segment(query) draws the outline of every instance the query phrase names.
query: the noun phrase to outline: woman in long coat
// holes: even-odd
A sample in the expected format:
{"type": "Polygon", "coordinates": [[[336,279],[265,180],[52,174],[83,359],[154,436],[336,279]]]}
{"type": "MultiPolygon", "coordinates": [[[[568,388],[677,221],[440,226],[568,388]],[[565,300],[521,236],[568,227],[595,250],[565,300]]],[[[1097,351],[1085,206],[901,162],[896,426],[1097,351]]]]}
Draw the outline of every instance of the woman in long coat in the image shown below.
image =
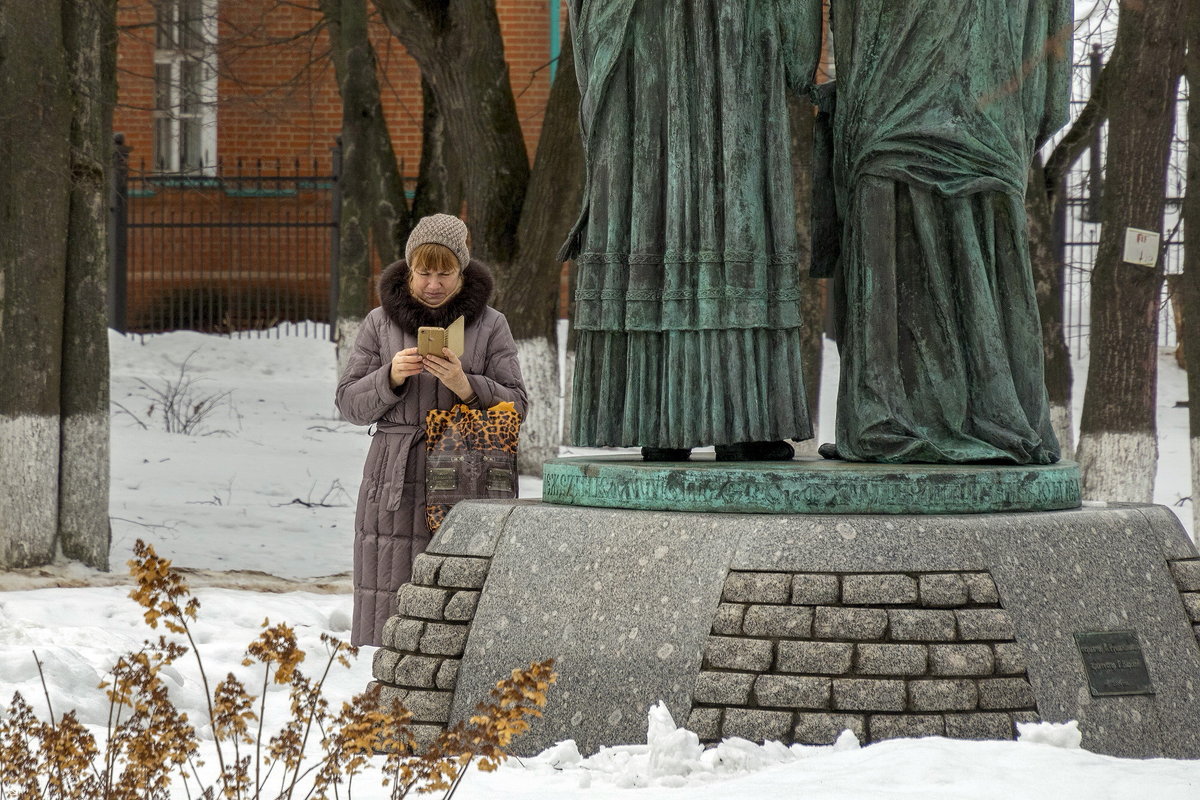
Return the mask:
{"type": "Polygon", "coordinates": [[[430,409],[448,409],[462,401],[475,408],[488,408],[502,401],[513,402],[519,414],[525,414],[527,399],[517,359],[516,347],[504,315],[487,305],[495,287],[487,267],[468,256],[466,226],[455,217],[441,214],[421,219],[406,244],[406,259],[384,269],[379,284],[380,304],[364,320],[336,393],[336,407],[350,423],[375,426],[358,498],[354,546],[354,592],[352,644],[380,646],[383,625],[394,612],[396,591],[410,579],[413,558],[424,550],[430,539],[425,517],[425,418],[430,409]],[[459,316],[465,317],[465,350],[460,360],[446,348],[443,358],[422,358],[416,351],[417,329],[422,326],[446,327],[459,316]]]}
{"type": "Polygon", "coordinates": [[[587,179],[581,215],[562,251],[577,269],[573,442],[589,446],[643,446],[646,458],[680,459],[694,446],[718,444],[718,459],[790,458],[793,450],[781,440],[809,438],[811,429],[801,371],[800,262],[796,230],[787,96],[808,88],[820,54],[821,6],[820,0],[571,0],[569,5],[581,99],[581,119],[587,179]]]}

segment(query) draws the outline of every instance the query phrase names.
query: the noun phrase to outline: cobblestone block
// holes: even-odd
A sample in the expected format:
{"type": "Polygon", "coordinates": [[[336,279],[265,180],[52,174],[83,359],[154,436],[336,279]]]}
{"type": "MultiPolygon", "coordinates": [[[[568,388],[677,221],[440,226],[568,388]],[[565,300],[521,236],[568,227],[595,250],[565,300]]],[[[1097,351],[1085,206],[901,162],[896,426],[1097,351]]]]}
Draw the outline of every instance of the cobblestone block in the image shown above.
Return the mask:
{"type": "Polygon", "coordinates": [[[918,581],[919,604],[931,608],[951,608],[965,605],[968,600],[968,589],[962,575],[958,573],[932,573],[919,575],[918,581]]]}
{"type": "Polygon", "coordinates": [[[398,592],[398,608],[397,613],[404,616],[432,620],[443,620],[443,611],[452,593],[444,589],[422,586],[409,583],[401,586],[398,592]]]}
{"type": "Polygon", "coordinates": [[[446,726],[438,724],[410,724],[408,727],[410,734],[416,742],[416,746],[418,751],[424,750],[434,743],[446,726]]]}
{"type": "Polygon", "coordinates": [[[999,675],[1017,675],[1024,674],[1027,669],[1027,660],[1023,646],[1015,642],[1002,642],[992,645],[995,656],[995,673],[999,675]]]}
{"type": "Polygon", "coordinates": [[[705,647],[705,661],[707,666],[719,669],[727,669],[754,672],[763,672],[770,668],[773,657],[773,643],[765,640],[710,636],[705,647]]]}
{"type": "Polygon", "coordinates": [[[736,736],[755,742],[762,742],[770,740],[785,741],[791,729],[791,713],[783,711],[770,711],[750,709],[732,708],[725,711],[722,729],[722,736],[727,738],[736,736]]]}
{"type": "Polygon", "coordinates": [[[791,590],[791,575],[787,573],[757,572],[729,572],[725,582],[722,599],[729,602],[748,603],[764,603],[785,604],[789,602],[791,590]]]}
{"type": "Polygon", "coordinates": [[[1200,559],[1170,561],[1170,570],[1178,586],[1181,591],[1200,591],[1200,559]]]}
{"type": "Polygon", "coordinates": [[[890,628],[890,638],[895,641],[921,641],[925,642],[944,641],[953,641],[956,637],[956,621],[955,612],[950,610],[891,609],[886,612],[889,618],[890,628]]]}
{"type": "Polygon", "coordinates": [[[1015,638],[1015,628],[1011,617],[1008,612],[1002,609],[961,609],[953,612],[957,619],[961,639],[967,641],[990,640],[1011,640],[1015,638]]]}
{"type": "Polygon", "coordinates": [[[381,640],[384,647],[396,650],[413,652],[417,651],[426,623],[419,620],[409,619],[399,616],[392,616],[386,622],[381,636],[381,640]]]}
{"type": "Polygon", "coordinates": [[[928,660],[925,645],[905,644],[857,644],[856,648],[855,673],[865,675],[910,676],[923,675],[926,671],[928,660]]]}
{"type": "Polygon", "coordinates": [[[446,557],[425,553],[421,553],[413,560],[411,582],[416,584],[435,587],[438,571],[446,557]]]}
{"type": "MultiPolygon", "coordinates": [[[[385,683],[381,684],[380,695],[381,708],[388,708],[394,700],[404,704],[410,691],[410,690],[389,685],[385,683]]],[[[368,689],[375,685],[375,681],[368,684],[368,689]]]]}
{"type": "Polygon", "coordinates": [[[753,673],[737,672],[720,672],[702,671],[698,674],[693,698],[694,702],[715,705],[747,705],[755,676],[753,673]]]}
{"type": "Polygon", "coordinates": [[[1032,709],[1036,707],[1036,702],[1031,686],[1028,681],[1022,678],[998,678],[979,681],[979,707],[986,710],[1021,710],[1032,709]]]}
{"type": "Polygon", "coordinates": [[[377,649],[373,657],[372,674],[375,679],[384,683],[393,684],[397,683],[394,676],[396,666],[401,657],[401,653],[384,647],[377,649]]]}
{"type": "Polygon", "coordinates": [[[461,656],[464,650],[468,629],[466,625],[457,625],[429,623],[420,642],[420,652],[428,655],[461,656]]]}
{"type": "Polygon", "coordinates": [[[889,573],[878,574],[855,574],[847,575],[842,578],[842,602],[846,604],[867,605],[899,605],[917,602],[917,581],[908,575],[889,573]]]}
{"type": "Polygon", "coordinates": [[[831,682],[830,678],[771,675],[764,675],[757,678],[754,683],[754,694],[759,706],[767,707],[821,710],[830,708],[831,682]]]}
{"type": "Polygon", "coordinates": [[[983,572],[979,573],[967,573],[964,577],[967,584],[969,598],[972,603],[981,604],[999,604],[999,596],[997,588],[990,574],[983,572]]]}
{"type": "Polygon", "coordinates": [[[686,728],[694,733],[703,741],[712,741],[719,738],[722,718],[722,710],[713,708],[693,708],[689,715],[686,728]]]}
{"type": "Polygon", "coordinates": [[[943,736],[945,731],[944,719],[941,715],[891,714],[877,714],[869,717],[868,725],[871,743],[888,739],[903,738],[913,738],[925,736],[943,736]]]}
{"type": "Polygon", "coordinates": [[[809,607],[752,605],[747,608],[742,625],[743,633],[749,636],[809,638],[812,632],[813,609],[809,607]]]}
{"type": "Polygon", "coordinates": [[[844,730],[851,730],[861,743],[867,741],[866,732],[866,718],[861,715],[818,713],[801,713],[796,716],[796,721],[793,731],[793,741],[803,744],[816,745],[832,744],[844,730]]]}
{"type": "Polygon", "coordinates": [[[832,684],[833,707],[838,710],[855,711],[904,711],[906,702],[905,684],[903,680],[871,679],[833,679],[832,684]]]}
{"type": "Polygon", "coordinates": [[[490,559],[466,557],[446,557],[438,572],[437,585],[444,588],[467,589],[482,589],[490,566],[490,559]]]}
{"type": "Polygon", "coordinates": [[[962,714],[945,714],[946,736],[951,738],[977,740],[1010,740],[1014,738],[1013,723],[1010,715],[1001,713],[966,713],[962,714]]]}
{"type": "Polygon", "coordinates": [[[1200,592],[1182,592],[1181,597],[1189,618],[1193,622],[1200,623],[1200,592]]]}
{"type": "Polygon", "coordinates": [[[991,646],[984,644],[938,644],[930,646],[930,656],[931,674],[941,676],[986,676],[994,673],[996,661],[991,646]]]}
{"type": "Polygon", "coordinates": [[[888,612],[882,609],[848,608],[822,606],[815,609],[814,626],[814,637],[824,639],[844,639],[864,641],[882,639],[888,623],[888,612]]]}
{"type": "Polygon", "coordinates": [[[721,635],[740,635],[742,631],[742,623],[746,608],[744,604],[720,603],[713,621],[711,633],[721,635]]]}
{"type": "Polygon", "coordinates": [[[805,641],[791,642],[783,641],[778,644],[777,670],[781,672],[827,675],[840,675],[849,672],[852,664],[853,647],[850,643],[805,641]]]}
{"type": "Polygon", "coordinates": [[[444,619],[451,621],[460,621],[469,622],[473,619],[480,595],[480,591],[458,591],[451,597],[444,610],[444,619]]]}
{"type": "Polygon", "coordinates": [[[926,681],[911,681],[908,686],[909,696],[909,707],[915,711],[963,711],[976,709],[979,699],[979,691],[974,680],[928,680],[926,681]]]}
{"type": "Polygon", "coordinates": [[[435,680],[436,688],[444,690],[451,690],[455,689],[460,663],[459,659],[444,659],[438,670],[435,680]]]}
{"type": "Polygon", "coordinates": [[[399,685],[416,688],[435,688],[435,677],[442,662],[441,658],[414,655],[404,655],[396,666],[394,682],[399,685]]]}
{"type": "Polygon", "coordinates": [[[797,605],[831,605],[839,602],[839,581],[837,575],[821,573],[801,573],[793,576],[791,602],[797,605]]]}
{"type": "Polygon", "coordinates": [[[413,720],[419,722],[431,722],[444,723],[448,721],[453,697],[453,692],[414,690],[409,692],[404,702],[409,711],[413,714],[413,720]]]}

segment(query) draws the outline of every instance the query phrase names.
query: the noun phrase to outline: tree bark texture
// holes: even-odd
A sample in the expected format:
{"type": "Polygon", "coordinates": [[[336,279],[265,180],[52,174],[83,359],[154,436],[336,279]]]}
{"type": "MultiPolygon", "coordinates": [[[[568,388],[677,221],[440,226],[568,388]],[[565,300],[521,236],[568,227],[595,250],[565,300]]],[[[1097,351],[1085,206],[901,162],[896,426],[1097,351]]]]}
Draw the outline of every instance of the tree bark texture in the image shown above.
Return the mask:
{"type": "Polygon", "coordinates": [[[802,284],[803,291],[801,301],[802,328],[801,341],[804,384],[814,437],[800,443],[796,454],[806,457],[817,457],[819,425],[819,409],[826,309],[825,280],[807,275],[812,256],[811,211],[813,184],[813,161],[814,113],[810,104],[792,96],[789,100],[789,113],[791,118],[793,174],[795,182],[797,251],[801,268],[806,274],[802,284]]]}
{"type": "Polygon", "coordinates": [[[446,119],[449,142],[456,153],[469,154],[473,168],[463,169],[463,192],[474,255],[496,267],[497,284],[502,287],[520,277],[501,267],[511,263],[516,252],[517,229],[529,177],[529,163],[509,78],[494,0],[374,0],[390,30],[416,61],[446,119]]]}
{"type": "MultiPolygon", "coordinates": [[[[1188,388],[1193,521],[1200,521],[1200,236],[1185,241],[1183,270],[1181,284],[1183,310],[1180,343],[1188,357],[1187,382],[1188,388]]],[[[1184,226],[1191,231],[1200,231],[1200,103],[1188,103],[1187,123],[1188,141],[1186,173],[1187,189],[1183,203],[1184,226]]],[[[1200,86],[1200,46],[1188,47],[1185,68],[1189,86],[1200,86]]],[[[1192,2],[1188,7],[1187,34],[1189,42],[1200,43],[1200,3],[1192,2]]]]}
{"type": "Polygon", "coordinates": [[[1025,205],[1028,223],[1030,256],[1041,323],[1045,380],[1050,406],[1053,428],[1063,454],[1074,453],[1074,442],[1071,412],[1072,404],[1072,374],[1069,350],[1066,343],[1063,321],[1063,287],[1065,266],[1060,257],[1054,230],[1055,203],[1060,201],[1054,186],[1048,186],[1041,158],[1037,157],[1031,167],[1025,205]]]}
{"type": "Polygon", "coordinates": [[[495,307],[505,313],[516,339],[541,338],[555,341],[560,297],[562,265],[557,254],[573,223],[581,201],[584,172],[583,154],[577,117],[580,96],[576,80],[570,35],[564,35],[558,70],[547,104],[535,162],[520,218],[517,238],[518,254],[513,268],[521,273],[521,280],[502,283],[496,297],[495,307]]]}
{"type": "Polygon", "coordinates": [[[1101,213],[1102,229],[1092,281],[1091,353],[1078,452],[1085,498],[1102,500],[1152,502],[1157,453],[1156,424],[1157,307],[1163,267],[1149,268],[1123,262],[1123,248],[1127,226],[1155,231],[1162,229],[1170,143],[1175,115],[1178,78],[1182,70],[1185,39],[1183,0],[1122,0],[1117,37],[1107,75],[1108,134],[1105,199],[1101,213]]]}
{"type": "Polygon", "coordinates": [[[59,537],[63,554],[99,569],[108,570],[111,535],[109,520],[109,360],[107,322],[107,195],[112,142],[111,121],[115,99],[116,32],[116,0],[67,0],[64,5],[63,28],[74,111],[70,142],[70,197],[63,312],[61,419],[61,466],[59,480],[59,537]]]}
{"type": "Polygon", "coordinates": [[[371,247],[372,241],[384,265],[401,257],[410,222],[401,179],[383,112],[376,70],[376,56],[368,36],[366,0],[321,0],[320,9],[327,23],[336,75],[343,106],[342,137],[342,168],[338,187],[341,197],[338,303],[335,326],[339,371],[354,340],[359,322],[370,309],[372,274],[371,247]]]}
{"type": "Polygon", "coordinates": [[[455,151],[449,144],[446,118],[438,106],[437,97],[430,88],[427,80],[422,77],[422,136],[421,157],[411,216],[414,221],[435,213],[461,214],[463,203],[462,174],[465,167],[463,159],[455,157],[455,151]]]}
{"type": "Polygon", "coordinates": [[[0,311],[0,461],[0,568],[13,568],[48,563],[55,555],[58,521],[63,306],[70,185],[71,100],[62,26],[62,3],[57,0],[0,4],[0,172],[0,311]]]}

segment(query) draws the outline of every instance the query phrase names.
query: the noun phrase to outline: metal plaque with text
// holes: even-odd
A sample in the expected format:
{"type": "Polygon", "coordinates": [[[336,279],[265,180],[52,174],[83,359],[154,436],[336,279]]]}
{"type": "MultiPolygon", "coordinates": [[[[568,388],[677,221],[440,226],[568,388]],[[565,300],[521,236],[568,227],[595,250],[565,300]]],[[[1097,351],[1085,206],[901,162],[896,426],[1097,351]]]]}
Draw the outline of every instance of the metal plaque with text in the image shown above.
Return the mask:
{"type": "Polygon", "coordinates": [[[1074,636],[1083,661],[1089,684],[1091,695],[1095,697],[1150,694],[1154,692],[1140,644],[1135,630],[1075,633],[1074,636]]]}

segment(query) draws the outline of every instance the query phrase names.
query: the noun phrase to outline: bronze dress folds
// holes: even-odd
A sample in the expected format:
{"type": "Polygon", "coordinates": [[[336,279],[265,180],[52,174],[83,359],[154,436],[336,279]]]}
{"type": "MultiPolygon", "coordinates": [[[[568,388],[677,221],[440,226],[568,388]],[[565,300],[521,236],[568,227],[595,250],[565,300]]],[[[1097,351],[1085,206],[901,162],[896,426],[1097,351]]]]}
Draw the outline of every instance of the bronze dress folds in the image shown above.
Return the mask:
{"type": "Polygon", "coordinates": [[[833,172],[842,227],[835,293],[840,302],[839,343],[841,366],[835,442],[840,457],[856,461],[1047,464],[1059,458],[1044,385],[1040,323],[1030,265],[1024,204],[1028,168],[1036,149],[1066,121],[1070,73],[1071,0],[834,0],[831,10],[838,83],[833,118],[833,172]]]}
{"type": "Polygon", "coordinates": [[[808,87],[820,53],[820,0],[572,0],[570,6],[587,174],[582,211],[562,254],[575,260],[577,276],[575,327],[577,334],[572,435],[575,444],[676,448],[811,436],[801,369],[798,261],[787,96],[808,87]]]}

